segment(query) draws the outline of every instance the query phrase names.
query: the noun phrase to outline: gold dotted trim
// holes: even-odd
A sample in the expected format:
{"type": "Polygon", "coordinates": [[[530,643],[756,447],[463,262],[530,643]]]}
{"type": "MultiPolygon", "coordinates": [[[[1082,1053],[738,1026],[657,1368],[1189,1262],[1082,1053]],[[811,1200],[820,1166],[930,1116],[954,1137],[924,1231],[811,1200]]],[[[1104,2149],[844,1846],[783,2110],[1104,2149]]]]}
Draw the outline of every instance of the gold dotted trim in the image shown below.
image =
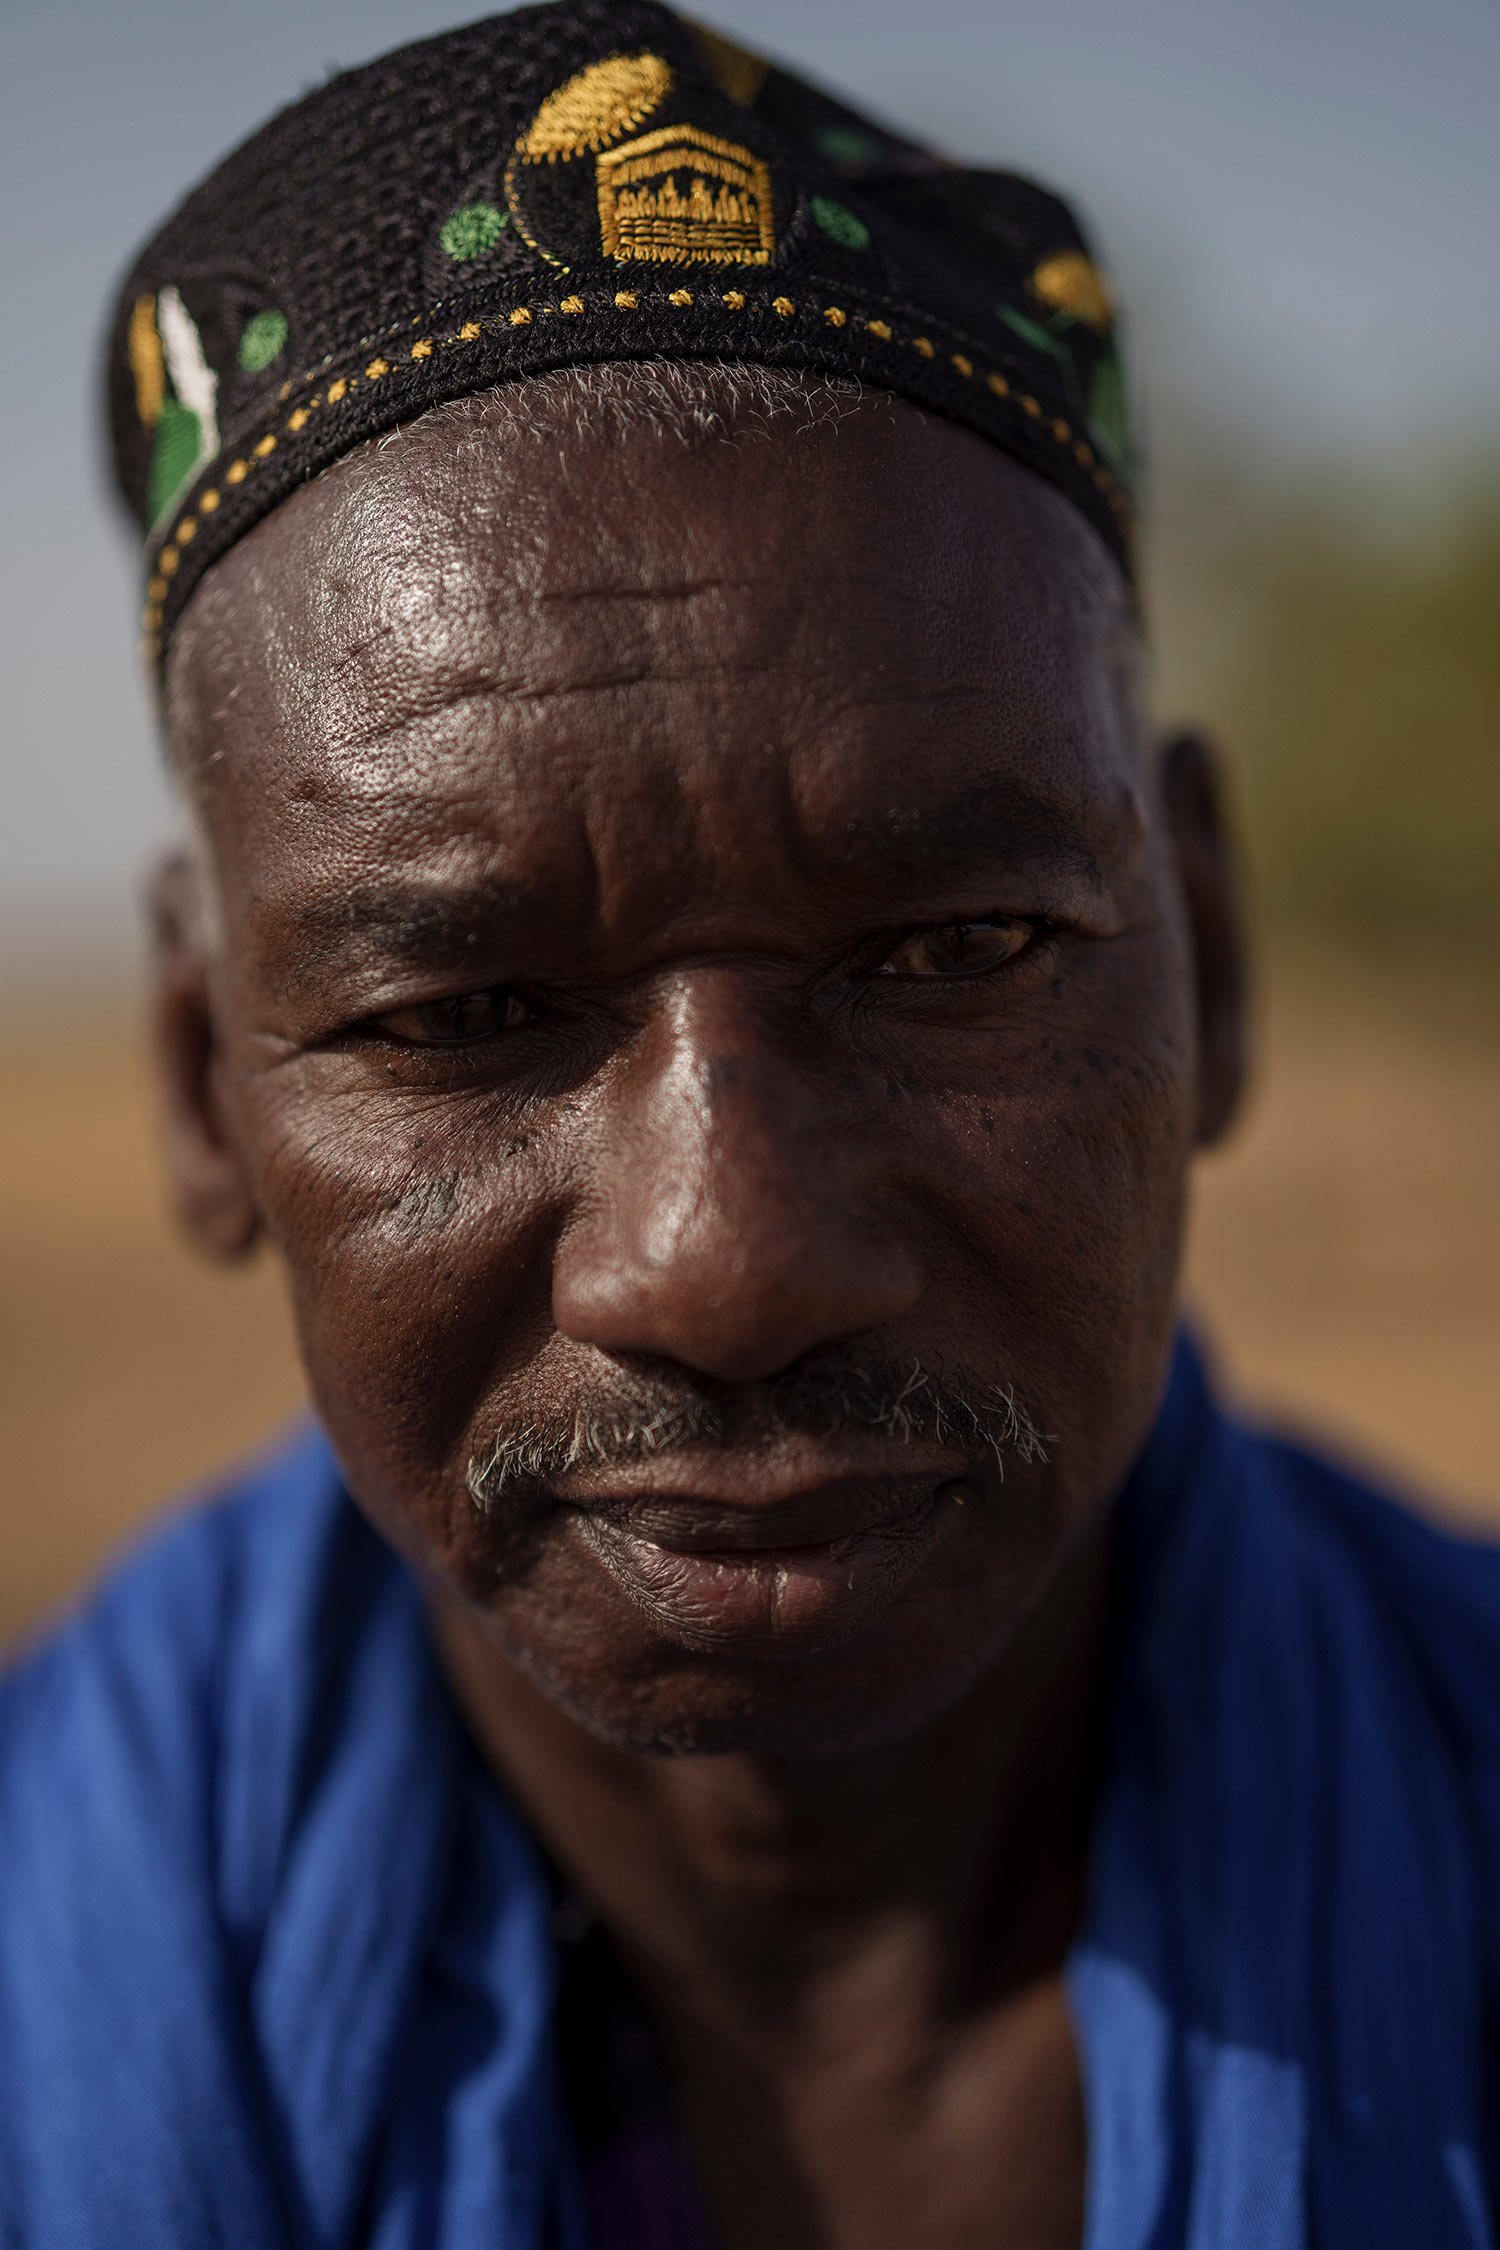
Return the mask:
{"type": "MultiPolygon", "coordinates": [[[[1123,522],[1130,514],[1129,497],[1087,441],[1064,417],[1047,417],[1041,404],[1032,394],[1016,392],[1004,373],[978,367],[969,354],[959,351],[948,354],[948,365],[960,379],[981,381],[996,399],[1013,401],[1038,428],[1068,452],[1123,522]]],[[[222,504],[219,491],[212,487],[200,496],[195,510],[178,520],[170,539],[155,558],[142,617],[148,659],[158,659],[164,607],[185,547],[196,537],[201,517],[210,515],[222,504]]],[[[450,335],[421,335],[408,346],[408,359],[419,364],[447,349],[476,342],[488,329],[523,328],[554,315],[576,316],[588,309],[584,296],[575,293],[539,307],[519,306],[485,320],[468,319],[450,335]]],[[[336,406],[361,384],[374,385],[392,371],[392,361],[377,353],[359,373],[339,375],[285,416],[285,431],[297,434],[325,407],[336,406]]],[[[923,333],[902,334],[884,317],[863,318],[865,333],[897,350],[910,350],[925,361],[935,361],[938,347],[923,333]]],[[[269,430],[223,471],[223,484],[238,488],[278,447],[278,433],[269,430]]],[[[821,321],[840,330],[861,316],[835,303],[818,307],[821,321]]],[[[743,289],[723,290],[718,301],[731,312],[745,311],[751,300],[743,289]]],[[[792,319],[799,309],[794,299],[780,293],[766,301],[779,319],[792,319]]],[[[634,312],[642,302],[639,291],[622,289],[613,294],[614,309],[634,312]]],[[[678,309],[698,302],[691,291],[678,287],[665,294],[665,301],[678,309]]],[[[295,385],[282,386],[283,404],[295,385]]],[[[603,299],[595,298],[595,310],[604,309],[603,299]]]]}

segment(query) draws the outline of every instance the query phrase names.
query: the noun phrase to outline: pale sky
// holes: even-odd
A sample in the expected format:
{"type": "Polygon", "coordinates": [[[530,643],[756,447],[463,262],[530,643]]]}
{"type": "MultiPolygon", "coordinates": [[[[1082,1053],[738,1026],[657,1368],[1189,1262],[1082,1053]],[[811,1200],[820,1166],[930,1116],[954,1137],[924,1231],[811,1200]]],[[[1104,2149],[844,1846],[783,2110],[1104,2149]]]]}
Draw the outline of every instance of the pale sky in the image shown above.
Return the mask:
{"type": "MultiPolygon", "coordinates": [[[[1496,470],[1500,443],[1500,0],[907,0],[698,0],[697,11],[958,154],[1034,172],[1079,202],[1123,287],[1157,450],[1169,453],[1179,413],[1242,434],[1279,470],[1345,468],[1378,496],[1415,455],[1440,459],[1449,483],[1496,470]]],[[[105,502],[98,458],[97,342],[111,286],[135,247],[195,179],[270,112],[324,76],[477,12],[420,0],[0,0],[0,256],[7,348],[0,356],[0,404],[12,444],[0,560],[8,817],[0,828],[0,941],[9,978],[128,941],[135,872],[168,818],[135,667],[136,564],[105,502]]]]}

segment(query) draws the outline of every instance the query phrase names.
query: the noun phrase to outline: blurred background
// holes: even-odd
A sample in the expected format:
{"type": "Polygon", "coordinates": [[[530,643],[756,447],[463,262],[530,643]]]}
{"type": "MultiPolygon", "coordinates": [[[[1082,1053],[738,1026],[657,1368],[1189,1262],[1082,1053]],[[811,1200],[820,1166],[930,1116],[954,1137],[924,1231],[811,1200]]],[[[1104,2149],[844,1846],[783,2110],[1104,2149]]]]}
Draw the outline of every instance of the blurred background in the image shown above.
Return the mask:
{"type": "MultiPolygon", "coordinates": [[[[1494,249],[1500,203],[1500,4],[1487,0],[1083,0],[703,0],[724,31],[771,49],[958,154],[1032,171],[1082,204],[1123,292],[1151,469],[1148,552],[1161,714],[1209,721],[1228,751],[1260,941],[1261,1076],[1239,1137],[1200,1168],[1190,1294],[1230,1382],[1259,1409],[1320,1429],[1441,1509],[1500,1531],[1500,309],[1494,249]]],[[[104,496],[95,395],[102,310],[127,255],[194,178],[267,113],[334,70],[462,19],[442,0],[0,0],[0,254],[10,347],[0,359],[8,502],[0,544],[6,818],[0,825],[0,1016],[8,1055],[0,1130],[0,1422],[7,1468],[0,1535],[0,1636],[54,1603],[148,1509],[262,1439],[298,1404],[295,1360],[272,1272],[208,1273],[174,1242],[162,1209],[138,1045],[138,872],[171,823],[134,658],[135,560],[104,496]]]]}

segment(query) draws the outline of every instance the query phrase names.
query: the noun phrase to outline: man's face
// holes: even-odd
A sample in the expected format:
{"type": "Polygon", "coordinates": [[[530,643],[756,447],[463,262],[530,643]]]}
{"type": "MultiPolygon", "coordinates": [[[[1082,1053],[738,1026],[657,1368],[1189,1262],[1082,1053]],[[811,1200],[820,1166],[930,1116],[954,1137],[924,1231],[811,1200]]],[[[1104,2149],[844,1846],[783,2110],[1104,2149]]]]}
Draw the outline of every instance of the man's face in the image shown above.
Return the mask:
{"type": "Polygon", "coordinates": [[[516,430],[502,404],[418,425],[302,490],[217,565],[196,598],[173,658],[171,725],[200,786],[219,890],[210,952],[171,927],[166,976],[181,1195],[206,1239],[267,1233],[285,1262],[314,1398],[362,1506],[551,1697],[614,1740],[687,1749],[831,1747],[897,1736],[948,1705],[992,1662],[1124,1473],[1154,1411],[1169,1340],[1186,1163],[1227,1100],[1196,959],[1192,870],[1130,697],[1132,636],[1114,567],[1062,499],[971,434],[876,398],[839,420],[735,445],[516,430]]]}

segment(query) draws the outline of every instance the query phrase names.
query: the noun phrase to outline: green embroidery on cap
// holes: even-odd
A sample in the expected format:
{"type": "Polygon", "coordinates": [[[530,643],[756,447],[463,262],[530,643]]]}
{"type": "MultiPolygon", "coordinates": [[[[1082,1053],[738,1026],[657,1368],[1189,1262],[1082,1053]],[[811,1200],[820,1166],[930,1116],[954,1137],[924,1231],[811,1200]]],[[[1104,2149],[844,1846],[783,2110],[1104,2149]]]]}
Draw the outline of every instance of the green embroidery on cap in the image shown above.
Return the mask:
{"type": "Polygon", "coordinates": [[[1067,358],[1062,346],[1050,331],[1010,306],[1000,306],[999,311],[1000,317],[1014,332],[1035,349],[1055,358],[1067,358]]]}
{"type": "Polygon", "coordinates": [[[863,221],[844,205],[824,196],[814,196],[809,203],[815,221],[825,234],[842,247],[855,252],[869,250],[871,243],[870,231],[863,221]]]}
{"type": "Polygon", "coordinates": [[[509,222],[509,216],[490,203],[477,201],[460,207],[444,222],[440,235],[441,245],[448,256],[457,262],[470,261],[492,248],[509,222]]]}
{"type": "Polygon", "coordinates": [[[1101,356],[1093,373],[1088,402],[1088,415],[1091,432],[1098,448],[1122,482],[1129,483],[1134,472],[1127,422],[1123,376],[1118,356],[1113,348],[1107,348],[1101,356]]]}
{"type": "Polygon", "coordinates": [[[259,372],[274,362],[284,349],[289,333],[289,325],[286,315],[277,308],[267,308],[252,316],[241,332],[237,353],[239,368],[248,373],[259,372]]]}
{"type": "Polygon", "coordinates": [[[148,474],[148,508],[153,526],[174,507],[181,492],[218,452],[217,375],[206,359],[196,325],[175,285],[163,285],[157,296],[156,321],[164,358],[164,372],[170,387],[162,399],[148,474]]]}
{"type": "Polygon", "coordinates": [[[881,154],[881,143],[872,135],[856,127],[834,123],[818,126],[811,137],[820,153],[840,165],[863,166],[874,162],[881,154]]]}
{"type": "Polygon", "coordinates": [[[171,398],[164,400],[159,415],[150,463],[148,482],[148,514],[154,523],[197,469],[204,434],[198,414],[171,398]]]}

